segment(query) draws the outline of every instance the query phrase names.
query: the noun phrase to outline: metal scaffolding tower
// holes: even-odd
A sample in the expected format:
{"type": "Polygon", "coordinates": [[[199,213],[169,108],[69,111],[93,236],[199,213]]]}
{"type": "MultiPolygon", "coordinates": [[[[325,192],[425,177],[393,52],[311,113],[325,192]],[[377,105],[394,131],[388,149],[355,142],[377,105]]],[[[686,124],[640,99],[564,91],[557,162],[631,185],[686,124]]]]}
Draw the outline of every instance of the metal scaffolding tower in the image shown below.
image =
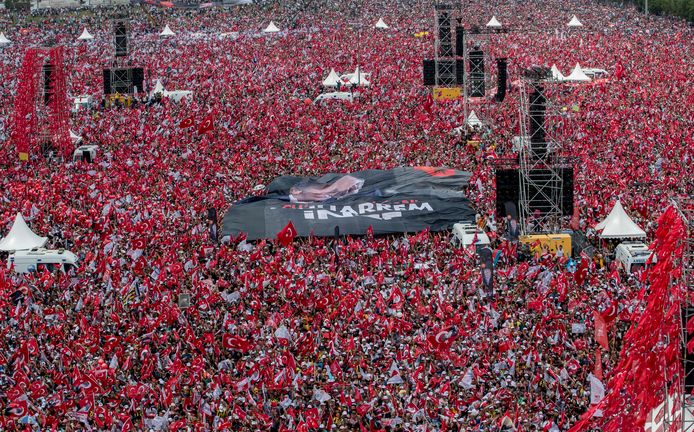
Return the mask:
{"type": "Polygon", "coordinates": [[[520,165],[519,174],[519,212],[522,234],[529,234],[529,225],[531,221],[544,232],[555,232],[560,229],[563,210],[562,196],[564,187],[561,169],[564,164],[559,155],[560,145],[552,138],[552,130],[547,127],[547,119],[557,115],[557,111],[550,102],[549,96],[558,83],[553,79],[549,68],[535,67],[525,71],[521,79],[520,94],[520,134],[522,142],[519,158],[520,165]]]}
{"type": "MultiPolygon", "coordinates": [[[[682,407],[681,417],[681,432],[694,432],[694,355],[688,353],[687,342],[692,339],[694,335],[688,335],[686,327],[688,322],[694,318],[694,290],[692,274],[694,263],[694,199],[691,195],[675,203],[685,224],[686,230],[686,237],[683,246],[683,253],[681,265],[682,273],[680,280],[674,282],[682,284],[684,299],[681,309],[682,315],[682,330],[681,334],[683,378],[681,385],[681,390],[678,395],[680,399],[676,402],[682,407]]],[[[666,419],[665,420],[675,421],[676,419],[666,419]]]]}
{"type": "Polygon", "coordinates": [[[434,62],[435,66],[435,88],[440,86],[447,87],[455,86],[456,80],[456,70],[454,44],[452,28],[452,23],[454,7],[449,4],[436,4],[434,8],[435,12],[434,22],[435,22],[434,62]]]}

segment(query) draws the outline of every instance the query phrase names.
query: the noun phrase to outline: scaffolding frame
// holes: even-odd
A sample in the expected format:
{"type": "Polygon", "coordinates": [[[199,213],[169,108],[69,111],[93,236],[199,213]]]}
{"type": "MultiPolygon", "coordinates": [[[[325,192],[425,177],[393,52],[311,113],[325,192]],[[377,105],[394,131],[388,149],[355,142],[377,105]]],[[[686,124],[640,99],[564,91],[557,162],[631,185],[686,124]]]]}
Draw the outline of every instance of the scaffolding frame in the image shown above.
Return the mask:
{"type": "MultiPolygon", "coordinates": [[[[682,328],[680,334],[681,339],[682,369],[681,380],[676,384],[680,386],[677,392],[679,407],[675,407],[674,419],[670,413],[672,409],[665,409],[664,425],[668,431],[671,426],[677,427],[681,426],[680,431],[685,432],[694,432],[694,383],[694,357],[687,353],[686,343],[690,336],[687,333],[686,325],[690,319],[694,319],[694,289],[692,277],[692,268],[694,264],[694,199],[691,195],[679,200],[673,200],[673,203],[678,210],[686,228],[686,237],[683,241],[683,252],[681,264],[682,272],[680,279],[672,283],[682,283],[684,299],[680,309],[682,328]]],[[[667,402],[668,396],[667,379],[665,379],[666,386],[664,390],[667,402]]]]}
{"type": "Polygon", "coordinates": [[[548,96],[549,91],[557,86],[558,82],[553,79],[547,68],[523,74],[520,87],[520,102],[519,107],[521,146],[519,157],[519,214],[522,234],[529,234],[529,222],[532,221],[543,232],[557,232],[561,229],[563,213],[563,181],[561,170],[566,164],[560,157],[561,146],[552,136],[552,130],[547,127],[547,120],[557,116],[558,112],[548,96]],[[531,100],[538,97],[543,99],[544,112],[540,113],[537,105],[531,100]],[[534,129],[540,136],[540,141],[534,140],[530,132],[534,129]],[[537,115],[542,115],[543,121],[537,122],[537,115]],[[535,127],[531,127],[531,122],[535,122],[535,127]]]}
{"type": "Polygon", "coordinates": [[[454,8],[452,4],[445,4],[435,4],[434,9],[435,36],[434,45],[434,55],[435,75],[434,88],[456,86],[456,80],[455,46],[453,37],[452,24],[454,8]],[[449,39],[448,44],[442,44],[440,37],[441,28],[442,21],[448,22],[444,26],[448,28],[449,39]],[[450,51],[444,51],[444,47],[449,47],[450,51]]]}

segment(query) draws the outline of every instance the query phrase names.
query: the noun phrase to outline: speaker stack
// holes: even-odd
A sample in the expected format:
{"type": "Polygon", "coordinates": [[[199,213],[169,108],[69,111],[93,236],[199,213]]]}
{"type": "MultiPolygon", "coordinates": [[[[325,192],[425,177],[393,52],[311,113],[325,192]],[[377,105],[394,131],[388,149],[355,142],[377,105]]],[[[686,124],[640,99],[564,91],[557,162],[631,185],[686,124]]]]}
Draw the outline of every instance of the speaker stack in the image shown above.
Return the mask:
{"type": "Polygon", "coordinates": [[[501,102],[505,99],[507,83],[507,58],[497,58],[497,68],[498,72],[497,77],[497,91],[496,98],[497,102],[501,102]]]}
{"type": "MultiPolygon", "coordinates": [[[[513,203],[519,209],[520,188],[519,175],[519,169],[497,169],[495,173],[496,187],[496,198],[495,202],[497,217],[502,218],[508,214],[508,207],[507,203],[513,203]]],[[[573,192],[574,188],[573,167],[563,167],[558,169],[563,183],[561,202],[562,202],[562,216],[572,216],[574,211],[573,192]]],[[[529,195],[535,197],[533,201],[534,205],[538,208],[545,208],[550,206],[549,201],[536,191],[531,188],[529,195]]],[[[537,174],[542,174],[543,170],[547,175],[551,175],[551,171],[539,169],[537,174]]]]}

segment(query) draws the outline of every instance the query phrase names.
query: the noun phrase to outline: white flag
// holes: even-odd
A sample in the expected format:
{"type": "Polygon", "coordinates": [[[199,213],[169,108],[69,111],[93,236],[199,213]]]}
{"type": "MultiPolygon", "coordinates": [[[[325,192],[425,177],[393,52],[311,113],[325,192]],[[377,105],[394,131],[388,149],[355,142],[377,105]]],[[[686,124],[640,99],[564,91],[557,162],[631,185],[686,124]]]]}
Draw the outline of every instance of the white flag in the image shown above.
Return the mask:
{"type": "Polygon", "coordinates": [[[469,368],[468,370],[462,379],[460,384],[466,389],[470,389],[476,387],[473,383],[474,374],[473,373],[472,368],[469,368]]]}
{"type": "Polygon", "coordinates": [[[604,386],[600,380],[596,378],[593,374],[589,374],[589,378],[591,395],[591,404],[597,404],[604,398],[605,394],[605,390],[604,386]]]}

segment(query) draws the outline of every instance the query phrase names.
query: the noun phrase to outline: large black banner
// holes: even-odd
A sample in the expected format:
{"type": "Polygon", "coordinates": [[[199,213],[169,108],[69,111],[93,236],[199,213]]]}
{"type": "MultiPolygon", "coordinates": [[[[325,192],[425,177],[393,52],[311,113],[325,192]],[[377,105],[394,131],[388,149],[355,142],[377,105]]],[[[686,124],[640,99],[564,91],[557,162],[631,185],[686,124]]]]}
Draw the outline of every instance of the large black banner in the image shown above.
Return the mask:
{"type": "Polygon", "coordinates": [[[364,235],[371,226],[374,234],[409,232],[418,232],[428,228],[433,232],[451,228],[453,224],[461,221],[474,222],[474,213],[463,191],[469,181],[470,173],[445,168],[416,167],[385,170],[369,170],[346,174],[327,174],[319,178],[285,176],[275,179],[266,189],[267,195],[243,199],[234,204],[224,216],[223,227],[223,236],[235,237],[244,232],[249,240],[275,237],[291,220],[299,236],[334,236],[336,226],[342,235],[364,235]]]}

